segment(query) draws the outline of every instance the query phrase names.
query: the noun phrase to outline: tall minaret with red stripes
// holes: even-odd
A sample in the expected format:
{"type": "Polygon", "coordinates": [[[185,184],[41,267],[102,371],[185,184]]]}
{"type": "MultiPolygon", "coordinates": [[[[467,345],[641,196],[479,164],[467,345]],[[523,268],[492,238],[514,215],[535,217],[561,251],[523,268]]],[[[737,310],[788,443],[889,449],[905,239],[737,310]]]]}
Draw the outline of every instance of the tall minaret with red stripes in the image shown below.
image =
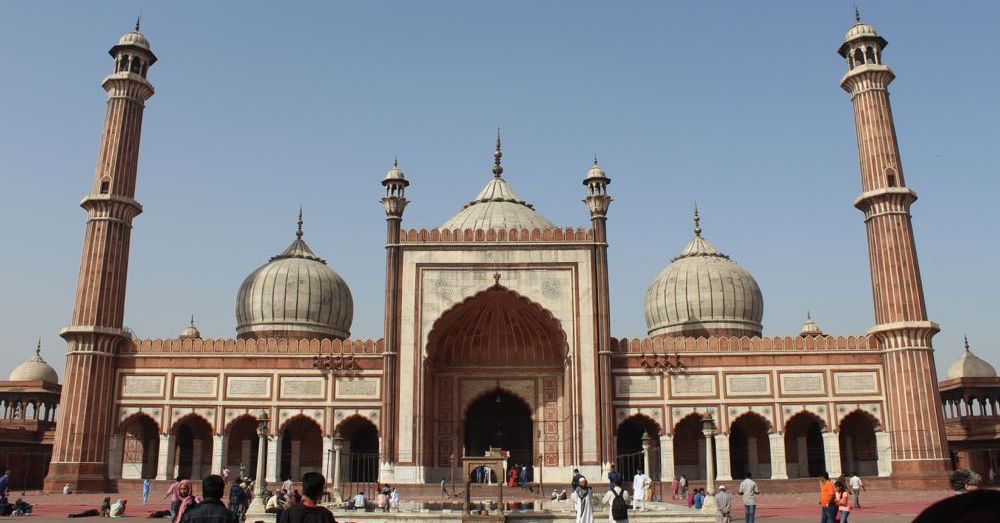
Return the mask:
{"type": "Polygon", "coordinates": [[[128,342],[130,336],[123,328],[123,320],[132,219],[142,212],[142,206],[134,199],[141,128],[145,101],[155,93],[146,73],[157,59],[136,22],[135,30],[125,34],[109,51],[115,63],[113,72],[104,79],[102,86],[108,93],[106,113],[92,189],[80,202],[87,214],[83,250],[71,323],[60,333],[68,345],[59,416],[50,467],[45,482],[46,490],[55,491],[68,484],[76,491],[103,491],[107,488],[109,439],[114,426],[113,411],[115,357],[121,344],[128,342]]]}
{"type": "Polygon", "coordinates": [[[851,27],[838,51],[848,63],[849,70],[841,82],[842,89],[850,93],[854,111],[861,176],[862,191],[854,205],[865,214],[876,324],[870,331],[883,351],[887,404],[885,409],[882,429],[888,431],[891,443],[893,476],[923,475],[948,470],[949,463],[931,339],[939,330],[937,325],[928,320],[909,209],[918,197],[905,183],[887,87],[895,77],[890,68],[884,65],[882,53],[888,42],[856,14],[856,23],[851,27]]]}

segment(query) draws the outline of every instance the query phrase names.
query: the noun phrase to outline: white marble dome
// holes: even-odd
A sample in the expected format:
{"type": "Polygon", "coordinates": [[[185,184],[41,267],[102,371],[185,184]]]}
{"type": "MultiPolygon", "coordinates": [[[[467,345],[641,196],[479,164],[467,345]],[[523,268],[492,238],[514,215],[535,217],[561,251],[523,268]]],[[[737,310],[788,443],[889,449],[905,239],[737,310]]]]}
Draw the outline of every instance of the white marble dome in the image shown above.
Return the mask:
{"type": "Polygon", "coordinates": [[[349,337],[353,316],[353,299],[349,287],[340,275],[327,265],[325,261],[314,254],[302,238],[301,223],[295,241],[281,254],[273,257],[247,277],[240,288],[236,302],[237,334],[240,338],[331,338],[344,339],[349,337]]]}
{"type": "Polygon", "coordinates": [[[997,373],[994,367],[984,360],[973,354],[969,348],[968,340],[966,339],[965,344],[965,348],[962,354],[949,368],[947,374],[947,379],[976,378],[993,378],[997,377],[997,373]]]}
{"type": "Polygon", "coordinates": [[[480,229],[484,230],[495,229],[526,229],[531,230],[536,229],[555,228],[552,223],[534,210],[533,206],[518,197],[507,182],[497,174],[487,184],[474,200],[465,205],[461,211],[441,225],[440,229],[480,229]]]}
{"type": "Polygon", "coordinates": [[[121,36],[117,45],[122,46],[137,46],[149,50],[150,46],[149,41],[145,38],[143,34],[137,30],[135,31],[131,31],[121,36]]]}
{"type": "Polygon", "coordinates": [[[748,272],[713,247],[701,234],[696,210],[695,236],[680,255],[657,276],[648,287],[645,299],[645,316],[649,336],[760,336],[762,328],[763,300],[759,285],[748,272]]]}
{"type": "Polygon", "coordinates": [[[857,21],[848,31],[845,36],[845,41],[849,41],[863,37],[877,37],[878,35],[874,27],[864,22],[857,21]]]}
{"type": "Polygon", "coordinates": [[[34,355],[28,360],[22,363],[13,369],[9,375],[8,381],[41,381],[56,384],[58,383],[58,375],[54,369],[40,356],[40,341],[34,355]]]}

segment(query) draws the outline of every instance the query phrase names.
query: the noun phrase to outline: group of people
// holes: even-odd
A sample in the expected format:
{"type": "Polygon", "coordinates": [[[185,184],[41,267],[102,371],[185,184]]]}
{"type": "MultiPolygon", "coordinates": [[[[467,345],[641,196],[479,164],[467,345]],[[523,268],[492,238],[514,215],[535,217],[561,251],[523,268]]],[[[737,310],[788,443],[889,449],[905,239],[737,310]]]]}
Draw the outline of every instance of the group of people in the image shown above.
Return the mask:
{"type": "Polygon", "coordinates": [[[384,512],[388,512],[391,510],[399,510],[401,499],[400,494],[397,488],[392,487],[388,484],[382,484],[376,494],[374,507],[371,507],[363,491],[359,491],[354,497],[352,502],[347,504],[348,509],[367,511],[371,508],[384,512]]]}
{"type": "MultiPolygon", "coordinates": [[[[226,482],[222,476],[213,474],[202,479],[202,493],[201,497],[194,495],[192,483],[188,480],[181,480],[175,483],[176,502],[174,492],[168,492],[171,502],[171,519],[176,523],[239,523],[244,515],[249,502],[251,485],[244,480],[233,482],[229,494],[229,507],[223,501],[226,482]]],[[[277,523],[335,523],[335,519],[329,510],[319,505],[323,497],[326,480],[320,473],[310,472],[302,476],[302,493],[290,488],[291,484],[289,479],[277,493],[270,495],[266,491],[264,495],[268,498],[265,507],[266,511],[275,514],[277,523]]]]}
{"type": "Polygon", "coordinates": [[[528,466],[523,466],[515,463],[509,470],[507,476],[507,486],[513,488],[513,487],[530,488],[530,483],[533,479],[532,467],[528,466]]]}
{"type": "Polygon", "coordinates": [[[5,469],[4,467],[0,466],[0,470],[6,470],[0,478],[0,516],[23,516],[30,515],[33,507],[21,497],[17,498],[13,503],[9,503],[9,488],[11,471],[5,469]]]}
{"type": "MultiPolygon", "coordinates": [[[[633,478],[631,493],[625,486],[623,478],[613,464],[608,474],[608,489],[601,499],[601,503],[607,507],[609,520],[613,523],[628,522],[629,505],[633,511],[646,511],[645,503],[652,498],[652,480],[639,468],[633,478]]],[[[593,523],[595,510],[593,489],[589,484],[588,479],[580,473],[579,469],[574,469],[571,481],[571,493],[568,498],[573,502],[576,513],[576,523],[593,523]]],[[[562,500],[567,498],[565,489],[560,495],[553,489],[552,500],[562,500]]]]}

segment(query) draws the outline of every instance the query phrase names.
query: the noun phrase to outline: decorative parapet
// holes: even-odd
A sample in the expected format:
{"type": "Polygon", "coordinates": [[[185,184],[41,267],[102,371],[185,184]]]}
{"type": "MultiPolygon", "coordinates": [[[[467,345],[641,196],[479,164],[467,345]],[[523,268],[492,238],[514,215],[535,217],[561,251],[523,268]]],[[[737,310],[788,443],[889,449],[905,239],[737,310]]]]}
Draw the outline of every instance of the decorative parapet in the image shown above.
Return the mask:
{"type": "Polygon", "coordinates": [[[567,243],[594,242],[593,229],[566,227],[568,228],[522,229],[491,229],[487,230],[479,229],[410,229],[402,231],[400,237],[400,243],[406,244],[421,243],[504,242],[524,243],[528,242],[567,243]]]}
{"type": "Polygon", "coordinates": [[[869,335],[855,336],[765,337],[712,337],[708,338],[668,337],[623,339],[611,338],[611,352],[623,354],[669,354],[685,352],[754,352],[855,350],[874,351],[878,349],[875,339],[869,335]]]}
{"type": "Polygon", "coordinates": [[[320,354],[349,354],[357,356],[370,355],[381,355],[384,345],[383,339],[372,340],[300,339],[284,339],[268,338],[262,339],[155,339],[134,340],[122,347],[121,355],[188,354],[291,354],[313,356],[320,354]]]}

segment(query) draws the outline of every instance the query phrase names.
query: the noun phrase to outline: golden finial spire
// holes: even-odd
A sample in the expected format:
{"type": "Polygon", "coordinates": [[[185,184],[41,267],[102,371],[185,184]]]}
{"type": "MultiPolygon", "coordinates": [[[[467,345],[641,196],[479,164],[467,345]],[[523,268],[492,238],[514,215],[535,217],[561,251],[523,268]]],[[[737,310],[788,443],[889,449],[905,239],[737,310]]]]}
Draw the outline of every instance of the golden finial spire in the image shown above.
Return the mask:
{"type": "Polygon", "coordinates": [[[700,237],[702,230],[700,226],[700,217],[697,205],[695,202],[694,207],[694,230],[695,236],[700,237]]]}
{"type": "Polygon", "coordinates": [[[297,238],[301,240],[303,233],[303,228],[302,230],[303,222],[303,216],[302,207],[300,206],[297,224],[298,226],[296,234],[297,238]]]}
{"type": "Polygon", "coordinates": [[[499,178],[503,172],[503,168],[501,164],[502,153],[501,146],[501,142],[500,129],[498,126],[497,130],[496,147],[495,145],[494,158],[495,164],[492,170],[494,176],[499,178]]]}

